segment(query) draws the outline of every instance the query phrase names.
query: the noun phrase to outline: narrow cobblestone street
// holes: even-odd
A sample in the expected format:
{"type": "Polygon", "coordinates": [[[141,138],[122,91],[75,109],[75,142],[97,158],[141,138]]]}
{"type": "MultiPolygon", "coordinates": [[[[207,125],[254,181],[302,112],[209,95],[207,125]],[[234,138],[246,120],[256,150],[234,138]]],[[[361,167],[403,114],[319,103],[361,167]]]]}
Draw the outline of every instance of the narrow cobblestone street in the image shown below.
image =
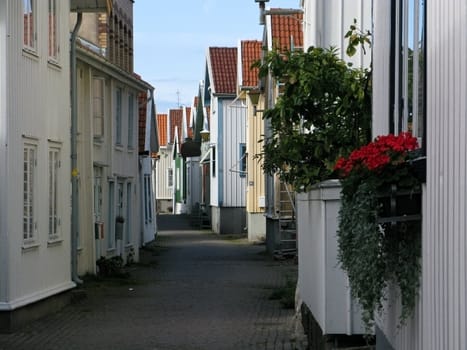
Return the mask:
{"type": "Polygon", "coordinates": [[[289,279],[295,279],[298,267],[291,261],[276,261],[267,255],[263,245],[251,245],[246,240],[233,237],[220,237],[207,231],[194,231],[182,226],[173,230],[163,221],[159,227],[167,229],[160,232],[153,247],[141,250],[141,262],[128,268],[131,278],[121,281],[91,281],[85,286],[86,298],[56,313],[9,334],[0,334],[0,350],[25,349],[31,350],[74,349],[190,350],[257,349],[305,349],[304,345],[293,339],[294,319],[294,310],[283,308],[280,302],[270,298],[273,292],[284,286],[289,279]]]}

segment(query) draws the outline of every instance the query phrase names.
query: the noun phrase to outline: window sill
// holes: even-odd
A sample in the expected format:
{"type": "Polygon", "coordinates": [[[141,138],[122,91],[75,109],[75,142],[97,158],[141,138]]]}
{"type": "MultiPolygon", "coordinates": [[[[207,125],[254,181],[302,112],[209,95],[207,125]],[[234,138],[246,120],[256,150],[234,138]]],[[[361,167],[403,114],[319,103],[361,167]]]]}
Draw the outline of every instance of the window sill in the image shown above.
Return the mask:
{"type": "Polygon", "coordinates": [[[22,251],[26,253],[32,251],[37,251],[40,245],[39,243],[24,243],[22,247],[22,251]]]}
{"type": "Polygon", "coordinates": [[[62,68],[58,61],[54,60],[49,58],[48,62],[48,66],[49,68],[57,71],[61,71],[62,69],[62,68]]]}
{"type": "Polygon", "coordinates": [[[24,47],[23,48],[23,56],[33,60],[37,62],[39,61],[39,56],[37,52],[32,49],[24,47]]]}
{"type": "Polygon", "coordinates": [[[51,240],[48,240],[47,245],[47,247],[50,247],[61,246],[64,240],[62,239],[55,239],[51,240]]]}
{"type": "Polygon", "coordinates": [[[115,146],[115,150],[118,151],[123,152],[124,150],[124,149],[123,145],[117,144],[115,146]]]}

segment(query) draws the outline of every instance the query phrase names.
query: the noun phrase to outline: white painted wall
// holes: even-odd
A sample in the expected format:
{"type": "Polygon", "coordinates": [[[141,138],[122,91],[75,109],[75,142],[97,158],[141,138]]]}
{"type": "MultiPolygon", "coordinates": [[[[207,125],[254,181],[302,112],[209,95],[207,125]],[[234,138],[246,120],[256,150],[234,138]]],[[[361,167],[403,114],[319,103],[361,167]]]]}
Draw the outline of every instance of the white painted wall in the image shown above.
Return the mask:
{"type": "MultiPolygon", "coordinates": [[[[173,200],[173,190],[168,185],[168,169],[172,167],[172,146],[162,146],[159,151],[160,157],[156,165],[156,174],[157,172],[156,181],[157,186],[156,189],[156,199],[166,199],[173,200]]],[[[175,175],[175,168],[174,173],[175,175]]]]}
{"type": "Polygon", "coordinates": [[[130,250],[134,250],[134,260],[138,261],[138,248],[142,242],[140,213],[141,205],[139,158],[137,147],[138,115],[138,104],[137,97],[139,91],[146,91],[147,87],[142,83],[129,74],[124,73],[106,61],[101,57],[82,49],[78,49],[78,140],[79,199],[80,205],[79,210],[80,232],[79,243],[78,274],[92,273],[96,271],[96,260],[102,256],[107,257],[120,254],[125,260],[130,250]],[[104,136],[99,140],[94,139],[94,125],[92,109],[92,77],[99,77],[105,79],[104,96],[104,136]],[[102,212],[101,219],[104,224],[104,236],[96,240],[94,234],[94,166],[102,167],[102,212]],[[119,210],[125,218],[125,232],[122,240],[117,240],[110,248],[108,241],[109,235],[114,235],[115,229],[115,222],[109,220],[111,210],[117,217],[119,210]],[[121,145],[116,145],[116,93],[118,87],[122,92],[122,130],[121,145]],[[118,207],[118,183],[123,183],[123,207],[118,207]],[[130,95],[133,99],[132,111],[133,115],[133,127],[129,128],[130,95]],[[110,180],[115,182],[113,202],[110,202],[110,180]],[[128,131],[133,129],[133,144],[128,145],[128,131]],[[128,232],[130,236],[129,242],[125,236],[128,232]]]}
{"type": "Polygon", "coordinates": [[[329,180],[316,185],[310,192],[297,194],[296,200],[297,208],[298,249],[299,265],[299,290],[301,299],[309,308],[324,334],[345,334],[349,335],[364,334],[364,327],[361,318],[361,310],[356,300],[351,298],[347,275],[338,265],[337,256],[337,235],[338,223],[337,219],[340,206],[340,183],[336,180],[329,180]]]}
{"type": "Polygon", "coordinates": [[[427,171],[426,210],[424,215],[423,252],[423,349],[467,349],[467,270],[466,210],[467,202],[466,184],[467,172],[467,144],[466,140],[467,132],[466,116],[467,112],[466,98],[467,94],[467,63],[465,59],[467,46],[467,33],[465,29],[465,18],[467,18],[467,9],[463,0],[453,0],[442,4],[434,1],[427,2],[427,46],[428,50],[427,55],[427,171]]]}
{"type": "Polygon", "coordinates": [[[58,64],[50,64],[47,59],[48,39],[47,34],[48,22],[47,3],[43,1],[38,2],[37,23],[38,27],[37,50],[34,54],[23,51],[23,20],[22,1],[2,1],[0,5],[0,156],[2,164],[0,183],[0,310],[11,310],[72,288],[70,269],[70,199],[71,193],[70,176],[70,145],[69,141],[70,119],[69,40],[68,24],[69,2],[60,3],[60,23],[59,27],[61,51],[58,64]],[[26,246],[23,241],[23,142],[28,139],[37,145],[37,158],[34,200],[36,229],[34,242],[26,246]],[[59,195],[60,239],[51,244],[48,238],[48,153],[51,143],[60,148],[61,165],[59,169],[58,190],[59,195]]]}
{"type": "Polygon", "coordinates": [[[331,46],[338,49],[341,58],[347,61],[352,62],[357,66],[368,67],[371,60],[371,52],[364,55],[362,50],[358,51],[352,58],[348,57],[345,53],[347,45],[347,41],[344,37],[355,19],[357,20],[357,26],[364,30],[372,30],[371,16],[372,0],[356,0],[352,1],[344,0],[303,0],[304,18],[303,28],[304,32],[304,45],[306,49],[311,46],[328,48],[331,46]]]}
{"type": "MultiPolygon", "coordinates": [[[[466,127],[467,63],[464,58],[467,47],[467,33],[465,29],[465,19],[467,15],[467,9],[463,0],[453,0],[445,3],[437,2],[427,2],[427,180],[423,193],[422,262],[422,281],[421,296],[415,317],[405,328],[395,330],[394,317],[397,313],[397,308],[388,309],[387,317],[379,322],[389,341],[395,349],[421,349],[425,350],[446,349],[462,350],[467,348],[467,305],[465,296],[467,295],[467,250],[465,210],[467,205],[466,184],[467,172],[466,143],[466,127]]],[[[384,15],[385,6],[377,1],[375,8],[375,33],[382,35],[384,27],[388,28],[384,15]]],[[[379,66],[375,65],[375,72],[379,77],[379,83],[375,85],[375,101],[385,101],[384,88],[376,87],[381,84],[388,85],[386,72],[377,72],[379,66]]],[[[377,125],[384,125],[387,120],[376,110],[374,114],[377,125]]],[[[384,67],[386,59],[378,54],[376,63],[384,67]]],[[[375,45],[375,50],[383,50],[375,45]]],[[[382,126],[377,131],[385,130],[382,126]]]]}
{"type": "Polygon", "coordinates": [[[223,167],[224,171],[222,192],[223,190],[223,207],[246,207],[246,174],[241,175],[238,171],[240,170],[240,143],[246,144],[246,133],[247,107],[241,99],[234,102],[226,101],[223,104],[223,144],[218,146],[223,147],[223,167]]]}
{"type": "Polygon", "coordinates": [[[218,112],[219,114],[218,97],[214,96],[211,96],[210,113],[210,138],[209,143],[211,147],[214,147],[215,151],[215,171],[213,177],[213,157],[211,152],[210,175],[210,206],[218,206],[219,196],[219,176],[223,175],[219,171],[219,147],[222,147],[218,143],[219,127],[218,112]]]}

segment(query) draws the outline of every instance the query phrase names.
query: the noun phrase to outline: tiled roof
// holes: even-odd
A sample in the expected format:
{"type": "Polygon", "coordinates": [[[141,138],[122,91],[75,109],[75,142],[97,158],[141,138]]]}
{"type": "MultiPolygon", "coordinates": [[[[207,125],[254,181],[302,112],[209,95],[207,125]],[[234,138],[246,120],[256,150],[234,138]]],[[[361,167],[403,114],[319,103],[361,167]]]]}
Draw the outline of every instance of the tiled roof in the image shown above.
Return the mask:
{"type": "Polygon", "coordinates": [[[254,87],[258,86],[258,80],[259,68],[251,68],[252,64],[261,59],[262,42],[255,40],[245,40],[241,42],[241,55],[242,73],[242,77],[241,86],[246,87],[254,87]]]}
{"type": "Polygon", "coordinates": [[[179,142],[183,139],[181,138],[182,130],[182,123],[183,111],[180,107],[179,109],[170,109],[169,112],[169,120],[170,130],[169,143],[173,144],[175,140],[175,128],[177,127],[178,138],[179,142]]]}
{"type": "Polygon", "coordinates": [[[210,47],[209,52],[210,62],[212,70],[212,75],[213,92],[220,94],[236,94],[237,74],[237,48],[225,47],[210,47]]]}
{"type": "Polygon", "coordinates": [[[295,47],[303,48],[303,27],[302,29],[303,13],[297,13],[295,14],[290,14],[286,15],[274,14],[271,15],[271,21],[272,41],[273,47],[282,50],[291,50],[292,46],[295,47]]]}
{"type": "Polygon", "coordinates": [[[167,144],[167,114],[157,114],[156,119],[157,117],[157,124],[158,136],[160,144],[160,146],[166,146],[167,144]]]}
{"type": "Polygon", "coordinates": [[[187,137],[193,139],[193,128],[190,127],[190,124],[191,110],[193,108],[189,107],[185,107],[186,109],[186,117],[187,133],[187,137]]]}

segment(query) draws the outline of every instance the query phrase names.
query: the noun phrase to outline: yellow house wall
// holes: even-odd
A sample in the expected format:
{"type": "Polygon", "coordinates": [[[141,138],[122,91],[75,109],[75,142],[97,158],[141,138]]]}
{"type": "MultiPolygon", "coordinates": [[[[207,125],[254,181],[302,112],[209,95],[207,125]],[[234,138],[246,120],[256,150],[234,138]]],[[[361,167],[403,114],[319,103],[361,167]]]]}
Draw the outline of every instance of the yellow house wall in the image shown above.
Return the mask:
{"type": "Polygon", "coordinates": [[[261,154],[262,150],[262,143],[258,142],[263,139],[264,129],[263,111],[261,112],[264,108],[264,97],[261,95],[258,103],[256,116],[253,115],[253,106],[249,98],[246,99],[248,107],[247,141],[247,154],[248,152],[247,167],[248,172],[247,179],[247,212],[252,213],[264,213],[264,208],[260,207],[259,198],[265,196],[265,179],[262,167],[262,161],[254,156],[261,154]]]}

